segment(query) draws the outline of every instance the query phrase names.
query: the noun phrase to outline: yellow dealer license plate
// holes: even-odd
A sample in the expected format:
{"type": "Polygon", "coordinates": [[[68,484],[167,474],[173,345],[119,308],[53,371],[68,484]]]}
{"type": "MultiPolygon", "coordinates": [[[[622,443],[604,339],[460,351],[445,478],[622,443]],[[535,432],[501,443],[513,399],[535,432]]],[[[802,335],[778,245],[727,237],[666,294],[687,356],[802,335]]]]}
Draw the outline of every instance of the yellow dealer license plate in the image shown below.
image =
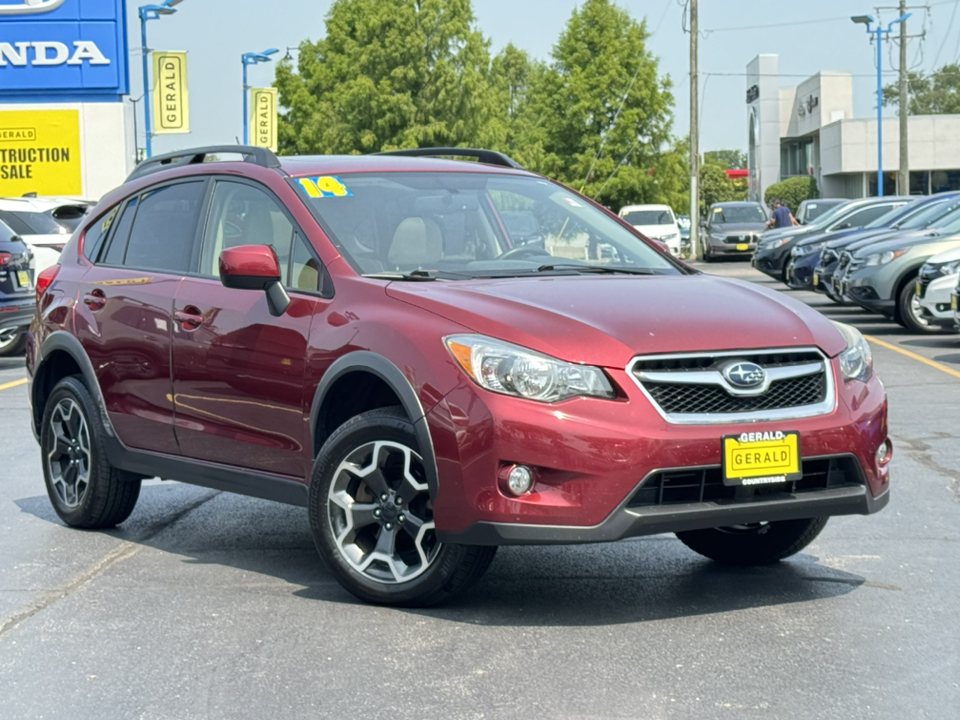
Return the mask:
{"type": "Polygon", "coordinates": [[[723,459],[724,481],[725,485],[764,485],[791,481],[802,478],[799,432],[769,431],[765,432],[751,432],[723,437],[723,459]]]}
{"type": "Polygon", "coordinates": [[[918,297],[922,299],[924,294],[922,282],[918,281],[915,286],[915,293],[918,297]]]}
{"type": "Polygon", "coordinates": [[[736,250],[739,251],[748,251],[749,249],[749,244],[745,243],[738,243],[736,246],[736,250]]]}
{"type": "Polygon", "coordinates": [[[31,283],[28,272],[24,271],[18,271],[17,276],[18,284],[22,287],[30,287],[31,283]]]}
{"type": "Polygon", "coordinates": [[[818,273],[814,273],[812,279],[813,286],[815,287],[819,286],[819,282],[820,278],[818,273]]]}
{"type": "Polygon", "coordinates": [[[955,294],[951,296],[951,307],[953,311],[957,311],[958,309],[958,300],[960,300],[959,296],[955,294]]]}

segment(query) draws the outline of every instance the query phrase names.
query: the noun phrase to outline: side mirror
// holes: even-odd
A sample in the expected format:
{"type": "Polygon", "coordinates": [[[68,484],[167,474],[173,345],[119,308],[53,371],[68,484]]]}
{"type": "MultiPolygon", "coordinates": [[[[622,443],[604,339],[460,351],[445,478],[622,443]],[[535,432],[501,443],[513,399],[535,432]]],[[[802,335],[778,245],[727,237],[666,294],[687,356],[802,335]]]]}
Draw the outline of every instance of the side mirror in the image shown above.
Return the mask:
{"type": "Polygon", "coordinates": [[[245,245],[222,250],[219,260],[219,269],[222,284],[228,288],[244,290],[257,290],[265,292],[271,315],[278,317],[284,314],[291,302],[281,282],[281,274],[278,259],[273,249],[266,245],[245,245]]]}

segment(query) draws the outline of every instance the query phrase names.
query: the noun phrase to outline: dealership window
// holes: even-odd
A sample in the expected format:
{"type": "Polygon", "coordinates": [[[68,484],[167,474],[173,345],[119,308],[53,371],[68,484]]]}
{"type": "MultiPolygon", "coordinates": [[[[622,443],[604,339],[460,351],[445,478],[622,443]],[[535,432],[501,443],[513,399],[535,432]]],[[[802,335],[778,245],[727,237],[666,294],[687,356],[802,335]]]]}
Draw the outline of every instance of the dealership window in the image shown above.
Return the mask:
{"type": "Polygon", "coordinates": [[[910,186],[909,191],[911,195],[926,195],[930,193],[930,177],[931,173],[928,171],[910,171],[910,186]]]}
{"type": "Polygon", "coordinates": [[[960,170],[938,171],[931,171],[931,192],[935,193],[947,191],[960,190],[960,170]]]}
{"type": "MultiPolygon", "coordinates": [[[[897,194],[897,172],[885,172],[883,176],[884,180],[884,195],[888,196],[897,194]]],[[[868,196],[873,197],[878,195],[877,190],[877,176],[875,172],[868,175],[868,196]]]]}
{"type": "Polygon", "coordinates": [[[810,175],[814,173],[813,139],[807,139],[798,141],[786,141],[781,143],[781,178],[784,179],[789,177],[810,175]]]}

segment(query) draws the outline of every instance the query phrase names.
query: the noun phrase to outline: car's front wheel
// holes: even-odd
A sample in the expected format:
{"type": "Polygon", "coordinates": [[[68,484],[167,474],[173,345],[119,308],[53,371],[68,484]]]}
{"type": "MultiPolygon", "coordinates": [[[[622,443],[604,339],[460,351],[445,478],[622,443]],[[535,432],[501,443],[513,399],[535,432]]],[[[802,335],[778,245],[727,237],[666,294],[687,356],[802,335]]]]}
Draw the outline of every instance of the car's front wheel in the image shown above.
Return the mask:
{"type": "Polygon", "coordinates": [[[898,314],[897,318],[904,327],[916,333],[929,334],[937,333],[943,331],[940,327],[930,322],[923,314],[919,298],[916,293],[916,285],[911,280],[902,288],[898,298],[898,314]]]}
{"type": "Polygon", "coordinates": [[[706,557],[721,563],[736,565],[759,565],[773,563],[797,553],[814,540],[824,527],[828,518],[819,518],[766,522],[682,532],[675,534],[689,548],[706,557]]]}
{"type": "Polygon", "coordinates": [[[87,529],[111,528],[127,519],[137,503],[141,486],[140,477],[112,467],[107,459],[104,444],[105,433],[98,408],[86,386],[77,377],[68,377],[61,380],[54,388],[46,402],[40,434],[44,478],[50,500],[59,517],[69,526],[87,529]]]}
{"type": "Polygon", "coordinates": [[[439,604],[467,589],[487,570],[497,548],[443,544],[436,537],[433,515],[433,505],[413,425],[400,408],[380,408],[358,415],[336,430],[324,444],[314,464],[308,506],[312,533],[317,549],[344,588],[364,601],[393,606],[424,607],[439,604]]]}
{"type": "Polygon", "coordinates": [[[26,332],[22,330],[12,330],[4,333],[0,334],[0,357],[7,357],[21,354],[24,350],[26,342],[26,332]]]}

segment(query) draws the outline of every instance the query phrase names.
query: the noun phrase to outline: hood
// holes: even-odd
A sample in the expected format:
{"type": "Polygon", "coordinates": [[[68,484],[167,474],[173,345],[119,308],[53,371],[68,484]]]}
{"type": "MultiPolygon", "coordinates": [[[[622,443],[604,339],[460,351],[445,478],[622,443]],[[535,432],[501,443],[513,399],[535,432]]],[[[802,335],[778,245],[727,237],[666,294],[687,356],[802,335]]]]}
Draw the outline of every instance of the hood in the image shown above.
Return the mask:
{"type": "Polygon", "coordinates": [[[740,223],[713,223],[710,229],[711,232],[733,233],[750,231],[752,232],[766,229],[766,223],[761,221],[756,222],[740,223]]]}
{"type": "Polygon", "coordinates": [[[671,235],[678,234],[679,228],[675,225],[633,225],[632,227],[648,238],[653,239],[659,239],[671,235]]]}
{"type": "Polygon", "coordinates": [[[841,249],[846,248],[858,242],[865,241],[873,242],[879,239],[886,239],[900,232],[886,228],[878,228],[876,229],[864,230],[862,229],[840,237],[833,237],[827,242],[826,247],[833,249],[841,249]]]}
{"type": "Polygon", "coordinates": [[[867,240],[850,246],[846,249],[859,259],[868,255],[889,250],[896,250],[906,247],[910,247],[927,242],[938,242],[949,239],[949,235],[940,235],[930,230],[918,230],[905,233],[900,233],[889,238],[882,238],[876,241],[867,240]]]}
{"type": "Polygon", "coordinates": [[[950,249],[937,254],[928,259],[927,263],[932,265],[949,263],[960,259],[960,247],[956,248],[950,249]]]}
{"type": "Polygon", "coordinates": [[[568,361],[623,369],[634,355],[805,346],[818,346],[831,357],[845,349],[845,341],[829,320],[805,304],[777,292],[749,282],[700,274],[679,276],[567,276],[418,283],[392,282],[387,288],[387,295],[448,319],[481,334],[504,340],[568,361]]]}
{"type": "Polygon", "coordinates": [[[795,226],[787,228],[771,229],[763,233],[761,240],[764,241],[794,236],[803,233],[807,233],[811,232],[810,226],[795,226]]]}

